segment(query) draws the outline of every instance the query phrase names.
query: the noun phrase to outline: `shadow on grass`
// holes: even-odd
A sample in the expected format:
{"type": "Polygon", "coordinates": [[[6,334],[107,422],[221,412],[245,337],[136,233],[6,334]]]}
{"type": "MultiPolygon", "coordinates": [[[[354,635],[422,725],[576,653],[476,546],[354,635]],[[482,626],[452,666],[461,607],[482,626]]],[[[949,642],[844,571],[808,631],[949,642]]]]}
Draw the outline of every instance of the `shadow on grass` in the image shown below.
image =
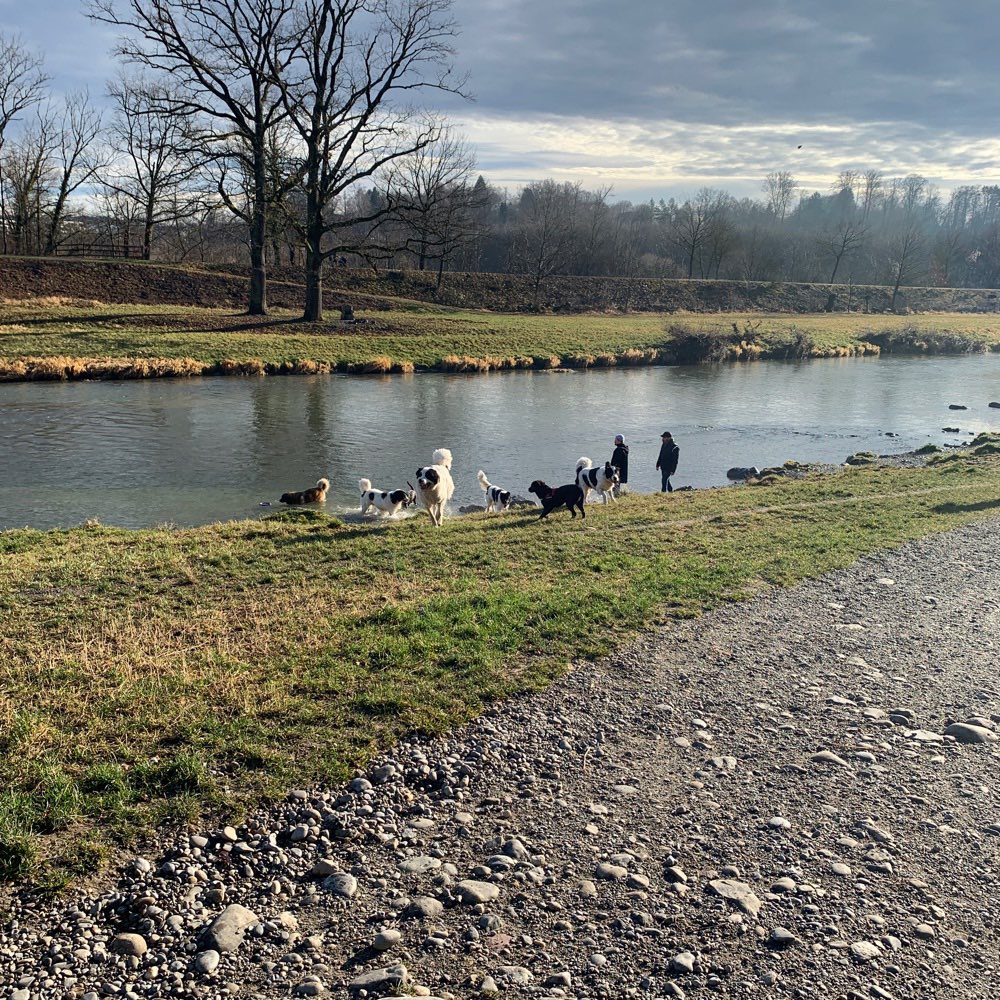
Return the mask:
{"type": "Polygon", "coordinates": [[[982,501],[974,503],[962,504],[950,502],[939,505],[933,508],[934,513],[951,515],[955,514],[977,512],[1000,509],[1000,498],[992,500],[982,501]]]}
{"type": "MultiPolygon", "coordinates": [[[[223,322],[205,322],[205,317],[187,317],[166,313],[109,313],[82,316],[30,319],[16,319],[17,325],[28,328],[47,328],[34,335],[64,335],[65,328],[76,328],[74,332],[79,332],[80,323],[86,323],[88,327],[104,324],[125,323],[140,329],[161,329],[177,332],[238,333],[250,331],[275,331],[280,332],[291,329],[297,332],[329,332],[332,327],[341,328],[341,320],[334,318],[317,323],[305,321],[301,316],[281,317],[252,317],[245,313],[233,313],[223,322]]],[[[349,332],[355,328],[346,324],[342,331],[349,332]]],[[[198,308],[220,308],[207,306],[198,308]]]]}

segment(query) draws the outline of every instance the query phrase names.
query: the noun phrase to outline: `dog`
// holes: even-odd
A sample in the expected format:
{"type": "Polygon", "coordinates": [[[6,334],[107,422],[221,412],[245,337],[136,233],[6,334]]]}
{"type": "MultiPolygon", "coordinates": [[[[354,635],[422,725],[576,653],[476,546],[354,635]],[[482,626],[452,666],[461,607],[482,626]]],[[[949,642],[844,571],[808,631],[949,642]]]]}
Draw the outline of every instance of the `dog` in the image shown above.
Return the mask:
{"type": "Polygon", "coordinates": [[[484,471],[479,470],[477,475],[480,486],[485,493],[487,514],[492,511],[499,513],[509,508],[512,498],[511,493],[489,483],[488,479],[484,471]]]}
{"type": "Polygon", "coordinates": [[[370,479],[362,478],[359,482],[361,515],[365,514],[374,507],[377,515],[395,516],[401,509],[416,505],[416,493],[411,484],[407,484],[410,488],[409,492],[399,489],[390,492],[373,489],[370,479]]]}
{"type": "Polygon", "coordinates": [[[579,508],[581,516],[585,519],[584,501],[585,497],[583,489],[576,483],[568,484],[557,487],[551,487],[543,481],[537,479],[529,486],[528,491],[538,497],[544,510],[539,519],[545,518],[548,514],[562,506],[566,506],[574,520],[576,516],[575,507],[579,508]]]}
{"type": "Polygon", "coordinates": [[[585,499],[592,490],[600,493],[606,505],[609,499],[615,500],[614,490],[616,486],[620,484],[620,476],[617,468],[606,462],[603,467],[594,467],[590,458],[581,456],[576,465],[576,483],[583,490],[585,499]]]}
{"type": "Polygon", "coordinates": [[[454,483],[451,475],[452,455],[449,449],[441,448],[433,453],[432,460],[434,464],[416,469],[416,475],[418,496],[435,526],[441,526],[447,502],[452,498],[454,491],[454,483]]]}
{"type": "Polygon", "coordinates": [[[321,478],[314,487],[303,490],[283,493],[279,499],[281,503],[292,505],[299,505],[320,502],[325,502],[327,492],[330,486],[329,479],[321,478]]]}

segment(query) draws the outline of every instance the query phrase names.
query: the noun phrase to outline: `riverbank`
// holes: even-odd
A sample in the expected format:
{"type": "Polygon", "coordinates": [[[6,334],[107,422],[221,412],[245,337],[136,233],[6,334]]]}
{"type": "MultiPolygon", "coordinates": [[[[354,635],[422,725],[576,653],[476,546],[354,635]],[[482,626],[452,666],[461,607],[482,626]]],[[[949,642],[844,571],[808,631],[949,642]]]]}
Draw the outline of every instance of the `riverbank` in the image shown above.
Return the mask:
{"type": "Polygon", "coordinates": [[[286,375],[327,373],[382,374],[422,371],[481,372],[496,370],[581,368],[906,354],[957,354],[1000,351],[1000,316],[993,314],[942,314],[911,316],[743,314],[664,316],[657,314],[595,314],[549,316],[466,311],[398,301],[361,313],[354,322],[301,323],[294,313],[277,310],[266,318],[253,318],[224,309],[159,305],[111,305],[94,301],[58,298],[11,300],[0,306],[0,381],[119,379],[228,375],[286,375]]]}
{"type": "Polygon", "coordinates": [[[609,507],[591,506],[585,522],[521,512],[455,519],[436,531],[422,518],[402,526],[350,526],[312,511],[290,511],[264,521],[134,532],[91,526],[65,531],[0,532],[0,602],[7,624],[3,640],[7,674],[0,710],[0,868],[5,877],[55,885],[93,870],[121,844],[134,844],[162,824],[189,822],[206,815],[240,815],[249,803],[303,783],[338,780],[408,732],[438,733],[469,720],[495,701],[548,685],[575,657],[599,658],[648,621],[683,618],[848,564],[862,554],[995,514],[1000,493],[1000,460],[985,440],[978,454],[954,452],[927,468],[846,468],[832,476],[776,477],[767,486],[628,498],[609,507]]]}
{"type": "Polygon", "coordinates": [[[453,1000],[482,995],[593,997],[829,997],[986,1000],[999,973],[994,869],[1000,816],[996,781],[1000,694],[995,675],[1000,559],[993,519],[872,555],[812,582],[725,606],[693,621],[663,620],[606,656],[596,653],[543,694],[510,702],[446,738],[405,740],[345,787],[296,786],[285,799],[231,827],[198,826],[162,841],[121,866],[111,883],[56,900],[16,899],[0,949],[0,978],[19,1000],[78,995],[276,1000],[292,996],[430,995],[453,1000]],[[955,720],[974,719],[978,745],[944,734],[955,720]]]}

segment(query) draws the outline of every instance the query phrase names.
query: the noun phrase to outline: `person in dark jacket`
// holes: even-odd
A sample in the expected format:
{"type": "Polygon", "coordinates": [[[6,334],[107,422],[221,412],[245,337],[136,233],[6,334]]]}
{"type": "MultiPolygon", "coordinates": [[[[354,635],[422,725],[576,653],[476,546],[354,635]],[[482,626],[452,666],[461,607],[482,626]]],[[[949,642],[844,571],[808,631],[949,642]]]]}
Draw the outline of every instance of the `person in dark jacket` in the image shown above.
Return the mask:
{"type": "Polygon", "coordinates": [[[628,480],[628,468],[629,448],[624,442],[624,438],[622,434],[616,434],[614,441],[614,449],[610,460],[610,464],[618,469],[620,481],[619,485],[615,489],[616,496],[622,492],[621,488],[627,484],[628,480]]]}
{"type": "Polygon", "coordinates": [[[662,442],[655,468],[661,472],[661,492],[672,492],[673,488],[670,482],[670,478],[676,471],[679,455],[679,449],[668,430],[661,435],[662,442]]]}

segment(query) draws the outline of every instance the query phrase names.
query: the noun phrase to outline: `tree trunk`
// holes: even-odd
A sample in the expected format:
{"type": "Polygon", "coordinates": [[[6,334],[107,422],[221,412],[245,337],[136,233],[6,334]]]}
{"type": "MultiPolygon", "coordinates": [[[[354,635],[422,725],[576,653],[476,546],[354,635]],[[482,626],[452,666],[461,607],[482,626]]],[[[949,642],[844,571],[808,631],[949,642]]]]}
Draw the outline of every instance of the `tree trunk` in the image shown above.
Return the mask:
{"type": "Polygon", "coordinates": [[[151,260],[151,246],[154,227],[155,201],[151,196],[147,201],[145,208],[143,232],[142,259],[147,261],[151,260]]]}
{"type": "Polygon", "coordinates": [[[305,295],[303,319],[310,322],[319,322],[323,320],[323,274],[324,260],[321,249],[322,227],[311,226],[306,238],[305,295]]]}
{"type": "Polygon", "coordinates": [[[254,199],[253,212],[250,231],[251,276],[250,281],[248,314],[262,316],[267,314],[266,275],[265,246],[267,233],[266,204],[266,178],[263,167],[258,165],[263,162],[263,155],[257,156],[255,150],[254,161],[258,166],[255,172],[254,199]]]}

